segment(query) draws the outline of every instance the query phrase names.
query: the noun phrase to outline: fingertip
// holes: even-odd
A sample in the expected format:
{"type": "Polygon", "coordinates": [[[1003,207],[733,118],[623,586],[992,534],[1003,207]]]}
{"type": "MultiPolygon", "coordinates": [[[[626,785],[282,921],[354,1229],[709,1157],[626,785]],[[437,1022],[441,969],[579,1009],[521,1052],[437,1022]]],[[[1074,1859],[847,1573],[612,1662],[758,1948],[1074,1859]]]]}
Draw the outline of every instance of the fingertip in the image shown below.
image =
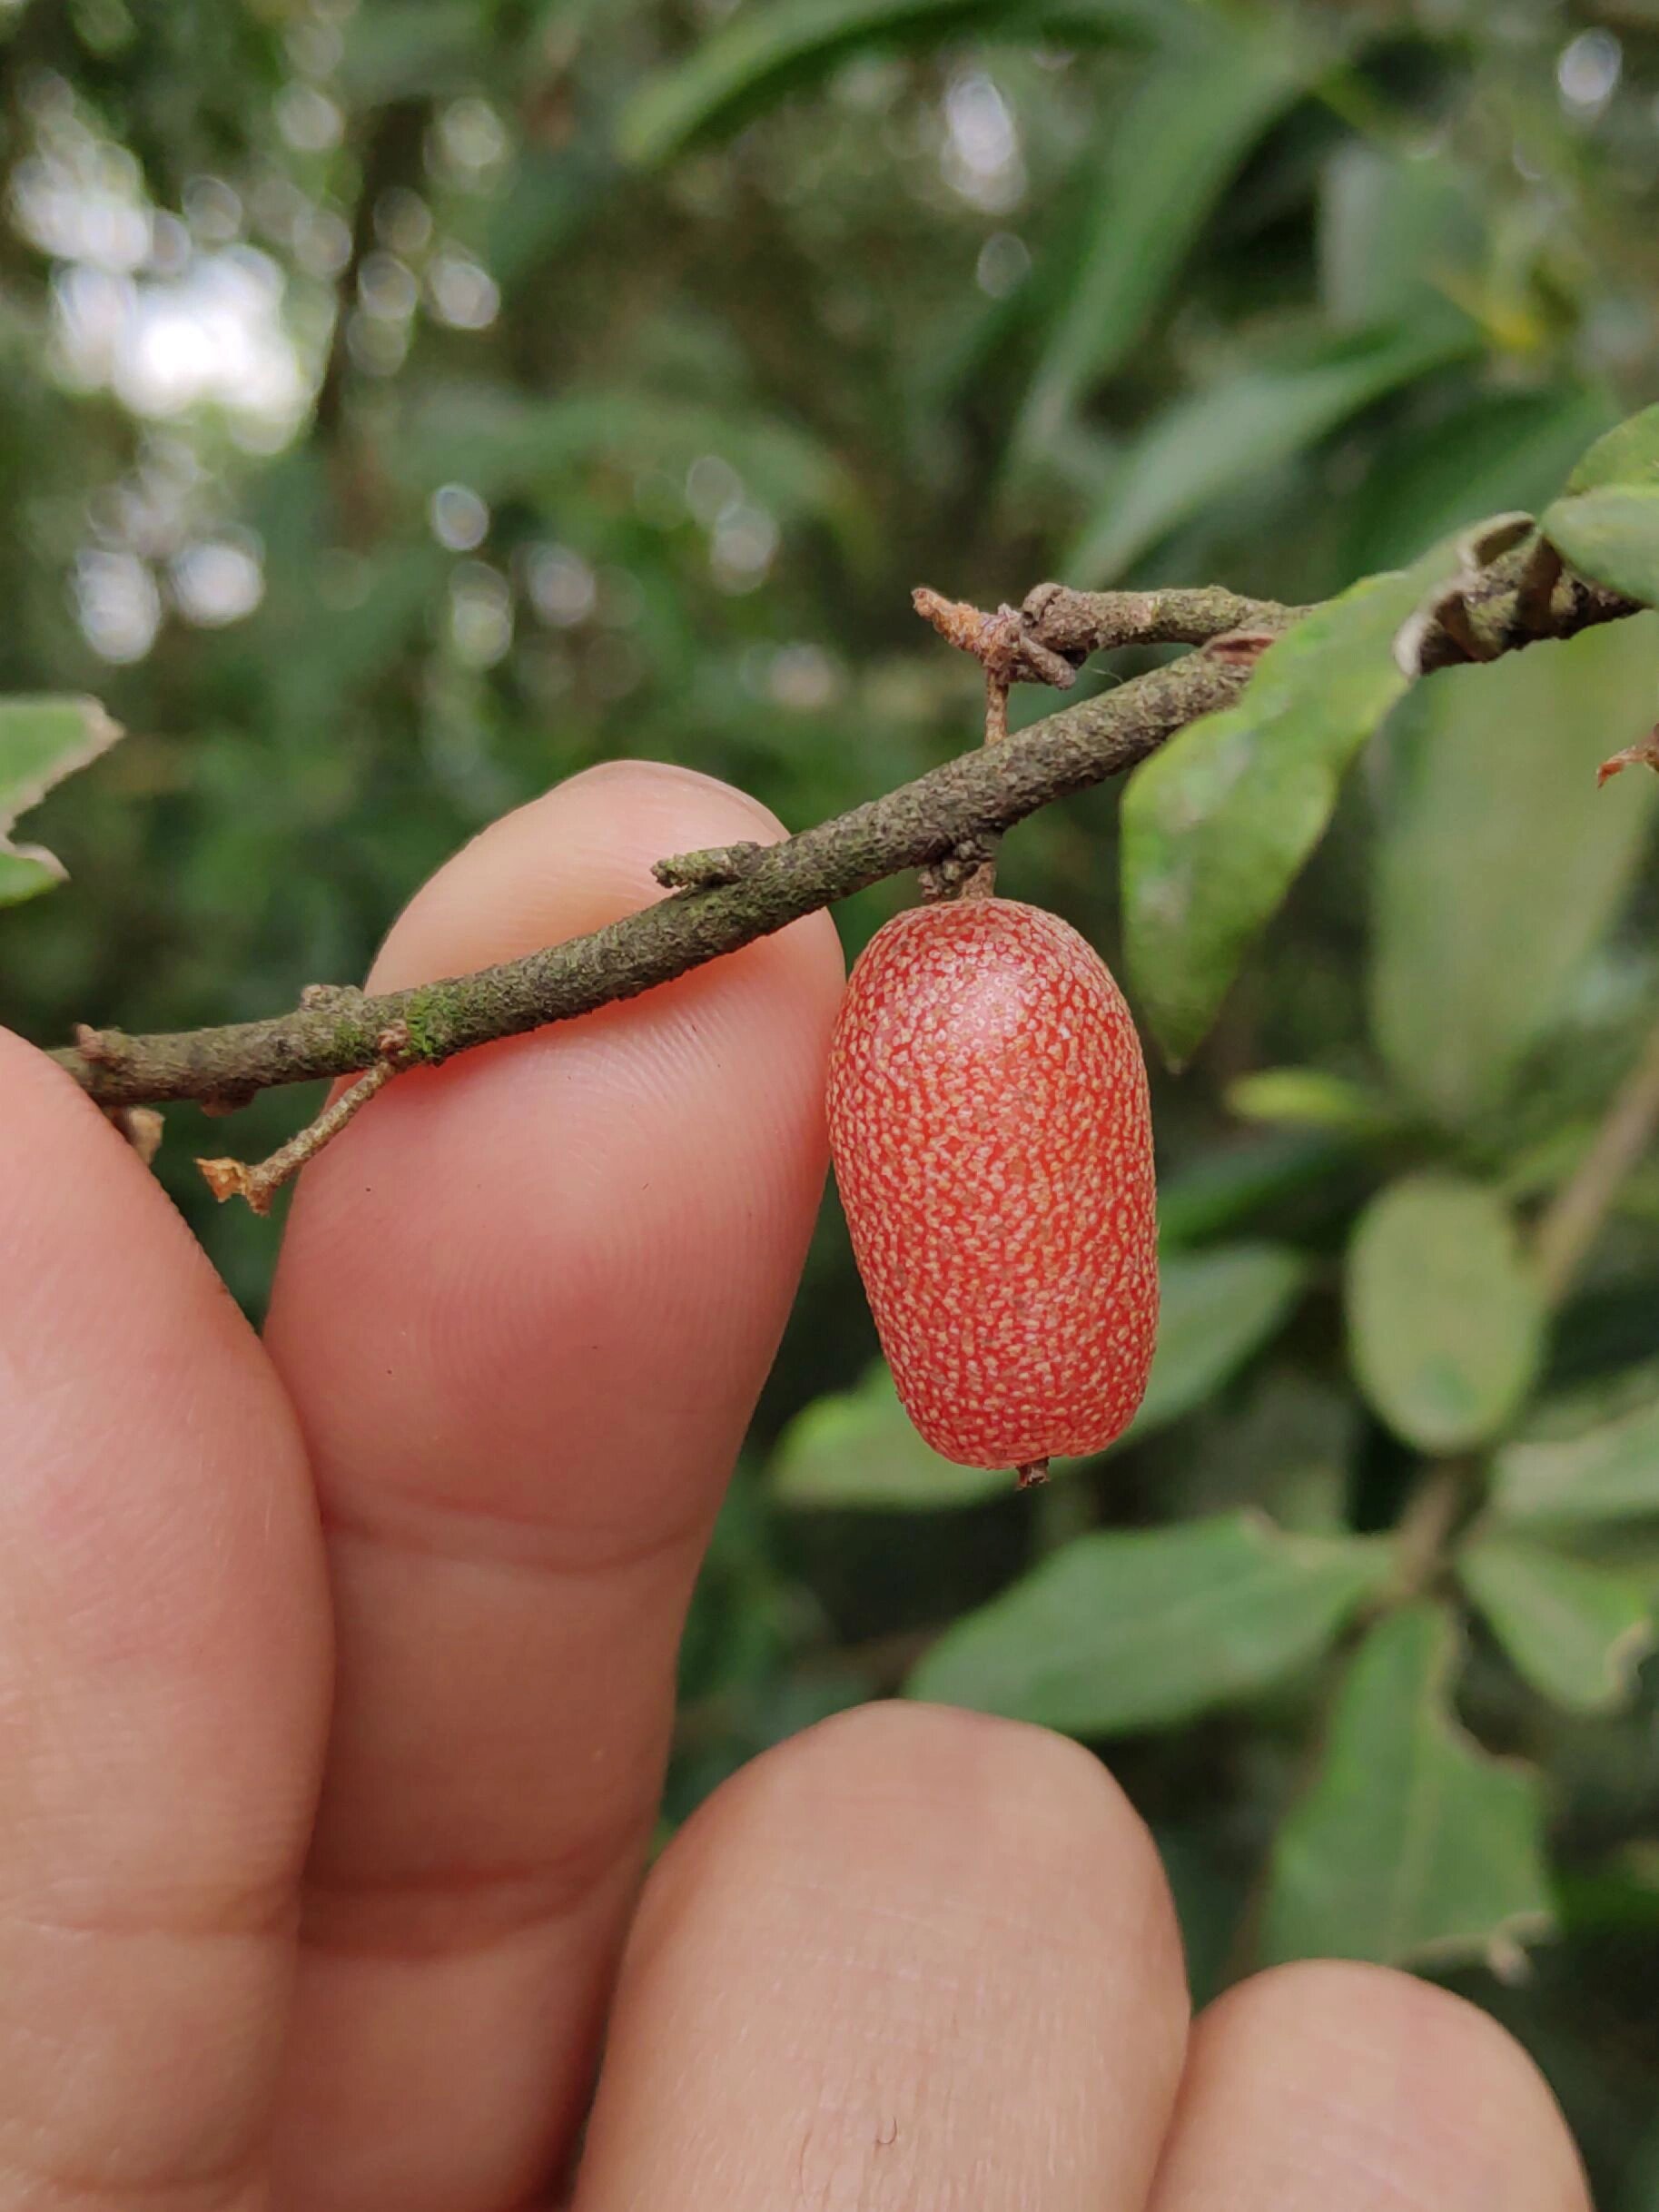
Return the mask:
{"type": "Polygon", "coordinates": [[[1156,2212],[1205,2212],[1223,2200],[1245,2212],[1313,2212],[1334,2202],[1464,2212],[1499,2204],[1521,2212],[1587,2212],[1590,2203],[1575,2147],[1549,2088],[1526,2051],[1494,2019],[1464,1999],[1398,1970],[1358,1960],[1295,1961],[1255,1975],[1215,2000],[1196,2023],[1175,2130],[1155,2197],[1156,2212]]]}
{"type": "Polygon", "coordinates": [[[865,1870],[878,1882],[895,1874],[894,1852],[923,1850],[936,1860],[941,1881],[1042,1901],[1044,1913],[1071,1911],[1109,1956],[1129,1957],[1160,2000],[1170,1999],[1170,2034],[1176,2043],[1184,2035],[1186,2009],[1179,1931],[1160,1859],[1145,1823],[1106,1767],[1084,1748],[1048,1729],[954,1707],[894,1700],[864,1705],[826,1719],[762,1754],[723,1788],[684,1830],[663,1863],[667,1889],[695,1881],[706,1859],[726,1855],[736,1833],[757,1857],[768,1835],[785,1858],[795,1848],[833,1852],[854,1881],[865,1870]]]}
{"type": "Polygon", "coordinates": [[[1181,2069],[1187,2007],[1167,1894],[1143,1827],[1108,1776],[1078,1747],[1040,1730],[952,1708],[894,1703],[846,1713],[775,1747],[724,1786],[673,1843],[653,1873],[629,1940],[578,2203],[658,2203],[672,2175],[677,2204],[746,2208],[811,2195],[815,2202],[981,2203],[988,2176],[997,2202],[1066,2207],[1142,2204],[1181,2069]]]}

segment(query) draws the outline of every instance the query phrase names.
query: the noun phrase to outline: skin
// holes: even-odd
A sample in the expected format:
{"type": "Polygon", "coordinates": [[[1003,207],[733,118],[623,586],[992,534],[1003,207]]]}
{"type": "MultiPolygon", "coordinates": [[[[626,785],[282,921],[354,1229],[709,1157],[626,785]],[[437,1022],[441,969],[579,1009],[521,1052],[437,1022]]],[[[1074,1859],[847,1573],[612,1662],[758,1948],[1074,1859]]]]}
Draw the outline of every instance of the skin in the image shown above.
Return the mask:
{"type": "MultiPolygon", "coordinates": [[[[1478,2011],[1402,1975],[1338,1963],[1290,1967],[1241,1984],[1190,2025],[1169,1892],[1144,1827],[1097,1761],[1046,1733],[920,1705],[868,1707],[783,1744],[719,1791],[641,1882],[671,1718],[675,1643],[711,1518],[788,1308],[824,1175],[822,1066],[842,975],[834,927],[823,914],[636,1002],[400,1081],[308,1170],[289,1226],[266,1342],[256,1340],[148,1172],[60,1070],[0,1033],[0,2212],[518,2212],[572,2200],[581,2212],[1585,2212],[1589,2201],[1561,2118],[1526,2057],[1478,2011]]],[[[374,973],[385,986],[456,972],[589,928],[651,898],[657,854],[779,833],[748,799],[680,770],[626,765],[583,775],[489,830],[428,885],[395,926],[374,973]]]]}

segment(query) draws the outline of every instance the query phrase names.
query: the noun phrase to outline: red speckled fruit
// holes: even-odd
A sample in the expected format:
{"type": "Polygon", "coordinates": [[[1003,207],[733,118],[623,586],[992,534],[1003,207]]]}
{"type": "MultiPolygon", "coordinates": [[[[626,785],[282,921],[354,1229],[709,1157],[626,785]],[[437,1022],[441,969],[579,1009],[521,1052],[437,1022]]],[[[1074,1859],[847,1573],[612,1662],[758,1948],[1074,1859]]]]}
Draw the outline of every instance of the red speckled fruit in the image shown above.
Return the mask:
{"type": "Polygon", "coordinates": [[[1131,1018],[1112,976],[1085,940],[1051,913],[994,897],[919,907],[892,919],[871,942],[852,974],[832,1044],[828,1100],[831,1147],[856,1258],[901,1398],[920,1433],[939,1454],[964,1466],[1024,1467],[1054,1456],[1096,1453],[1122,1432],[1141,1401],[1154,1344],[1158,1309],[1152,1150],[1144,1063],[1131,1018]]]}

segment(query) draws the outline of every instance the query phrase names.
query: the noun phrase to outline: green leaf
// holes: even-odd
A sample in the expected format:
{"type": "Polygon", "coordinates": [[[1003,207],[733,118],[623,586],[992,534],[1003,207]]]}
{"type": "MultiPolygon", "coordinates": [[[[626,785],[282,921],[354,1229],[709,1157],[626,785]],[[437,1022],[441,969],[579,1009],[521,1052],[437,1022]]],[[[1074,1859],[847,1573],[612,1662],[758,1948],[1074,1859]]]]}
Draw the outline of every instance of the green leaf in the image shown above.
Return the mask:
{"type": "Polygon", "coordinates": [[[1542,1545],[1492,1534],[1466,1546],[1458,1558],[1458,1572],[1465,1587],[1523,1678],[1547,1698],[1568,1710],[1588,1712],[1611,1709],[1624,1702],[1634,1689],[1635,1670],[1655,1639],[1650,1606],[1644,1589],[1617,1573],[1564,1555],[1542,1545]]]}
{"type": "Polygon", "coordinates": [[[496,387],[452,385],[400,417],[385,445],[385,461],[410,487],[424,491],[450,479],[465,482],[489,499],[538,495],[556,512],[569,499],[571,477],[588,464],[617,464],[634,472],[651,466],[679,475],[701,455],[717,453],[737,471],[746,489],[782,518],[844,508],[850,495],[849,480],[833,455],[811,435],[779,419],[706,406],[694,400],[626,391],[574,391],[556,400],[529,400],[496,387]]]}
{"type": "Polygon", "coordinates": [[[1263,1138],[1201,1153],[1160,1187],[1158,1204],[1160,1249],[1165,1252],[1202,1244],[1329,1186],[1352,1167],[1352,1145],[1327,1135],[1276,1132],[1263,1138]]]}
{"type": "Polygon", "coordinates": [[[1317,1068],[1288,1067],[1260,1071],[1236,1080],[1227,1090],[1228,1109],[1240,1119],[1289,1129],[1328,1131],[1368,1141],[1398,1133],[1401,1125],[1397,1109],[1372,1090],[1347,1077],[1317,1068]]]}
{"type": "Polygon", "coordinates": [[[1350,1349],[1357,1379],[1372,1407],[1402,1438],[1429,1452],[1454,1452],[1487,1441],[1508,1425],[1534,1382],[1544,1346],[1544,1309],[1540,1293],[1506,1207],[1491,1190],[1449,1174],[1434,1172],[1407,1177],[1386,1188],[1362,1215],[1348,1251],[1346,1289],[1350,1349]]]}
{"type": "Polygon", "coordinates": [[[63,881],[66,871],[53,854],[38,846],[15,844],[9,834],[17,817],[38,803],[56,784],[107,750],[123,734],[94,699],[74,697],[22,696],[0,699],[0,907],[23,902],[63,881]]]}
{"type": "Polygon", "coordinates": [[[1265,653],[1240,703],[1190,725],[1140,767],[1130,780],[1121,809],[1125,948],[1129,969],[1150,1022],[1168,1059],[1182,1064],[1206,1033],[1251,943],[1277,908],[1329,821],[1342,773],[1407,684],[1392,651],[1396,636],[1429,588],[1455,569],[1455,553],[1442,546],[1406,570],[1364,580],[1297,625],[1265,653]]]}
{"type": "Polygon", "coordinates": [[[978,1708],[1091,1736],[1160,1727],[1260,1690],[1318,1654],[1365,1596],[1379,1586],[1391,1567],[1388,1545],[1376,1539],[1290,1537],[1244,1513],[1152,1530],[1092,1534],[1070,1543],[992,1603],[947,1629],[909,1679],[906,1694],[978,1708]]]}
{"type": "Polygon", "coordinates": [[[1254,35],[1231,31],[1218,19],[1199,53],[1178,52],[1151,64],[1140,78],[1118,128],[1103,136],[1084,222],[1069,243],[1070,277],[1056,293],[1057,311],[1040,341],[1035,368],[1012,436],[1014,462],[1048,445],[1082,396],[1120,364],[1168,291],[1235,169],[1265,128],[1295,99],[1310,72],[1308,52],[1289,41],[1278,25],[1254,35]]]}
{"type": "Polygon", "coordinates": [[[1159,1496],[1170,1517],[1182,1519],[1249,1507],[1266,1513],[1276,1526],[1288,1531],[1335,1536],[1348,1530],[1349,1471],[1361,1425],[1360,1409],[1349,1390],[1315,1377],[1304,1364],[1288,1360],[1272,1361],[1245,1392],[1196,1428],[1181,1451],[1164,1455],[1158,1470],[1159,1496]]]}
{"type": "Polygon", "coordinates": [[[1659,1515],[1659,1397],[1616,1418],[1565,1440],[1513,1442],[1498,1454],[1494,1465],[1490,1494],[1493,1512],[1504,1523],[1516,1525],[1584,1526],[1659,1515]]]}
{"type": "Polygon", "coordinates": [[[1659,406],[1649,408],[1608,432],[1584,455],[1569,478],[1565,495],[1547,509],[1540,522],[1544,533],[1579,573],[1646,604],[1659,601],[1659,406]]]}
{"type": "Polygon", "coordinates": [[[773,1493],[784,1506],[808,1508],[930,1510],[956,1506],[1010,1493],[1011,1479],[1006,1470],[963,1467],[938,1456],[923,1442],[902,1407],[887,1366],[876,1362],[854,1391],[822,1397],[805,1409],[784,1431],[772,1462],[773,1493]]]}
{"type": "Polygon", "coordinates": [[[1167,534],[1221,495],[1305,451],[1370,403],[1471,351],[1478,342],[1473,325],[1447,311],[1446,316],[1380,334],[1324,339],[1278,360],[1247,368],[1165,410],[1131,446],[1110,478],[1098,509],[1060,562],[1060,572],[1081,587],[1109,584],[1167,534]]]}
{"type": "Polygon", "coordinates": [[[1136,1441],[1185,1415],[1210,1397],[1276,1332],[1307,1281],[1308,1264],[1294,1251],[1266,1244],[1240,1244],[1194,1254],[1160,1255],[1160,1309],[1157,1347],[1144,1400],[1130,1435],[1136,1441]]]}
{"type": "Polygon", "coordinates": [[[1536,391],[1481,391],[1437,423],[1410,420],[1381,448],[1353,502],[1354,525],[1348,557],[1354,572],[1397,565],[1421,547],[1457,529],[1470,513],[1538,512],[1553,499],[1574,456],[1617,412],[1611,400],[1599,390],[1570,386],[1536,391]]]}
{"type": "Polygon", "coordinates": [[[1556,501],[1545,511],[1540,528],[1578,573],[1644,604],[1659,603],[1659,484],[1641,487],[1615,487],[1556,501]]]}
{"type": "Polygon", "coordinates": [[[1569,475],[1565,489],[1569,496],[1615,485],[1641,486],[1659,480],[1659,403],[1642,410],[1609,430],[1581,456],[1569,475]]]}
{"type": "Polygon", "coordinates": [[[1309,1793],[1285,1821],[1272,1851],[1261,1947],[1266,1962],[1331,1955],[1393,1962],[1495,1956],[1547,1931],[1553,1920],[1543,1850],[1543,1806],[1538,1782],[1528,1771],[1488,1758],[1458,1727],[1449,1709],[1448,1684],[1458,1650],[1456,1626],[1443,1609],[1425,1605],[1400,1610],[1371,1629],[1343,1684],[1319,1772],[1309,1793]]]}
{"type": "Polygon", "coordinates": [[[459,78],[476,72],[479,41],[478,13],[474,0],[382,0],[380,5],[352,15],[346,33],[341,66],[342,80],[356,105],[370,108],[397,100],[451,92],[459,78]]]}
{"type": "Polygon", "coordinates": [[[1318,245],[1320,288],[1333,324],[1353,331],[1404,321],[1463,289],[1457,281],[1477,269],[1486,247],[1474,181],[1442,153],[1397,154],[1358,138],[1345,139],[1326,167],[1320,193],[1318,245]]]}
{"type": "Polygon", "coordinates": [[[1644,617],[1516,653],[1489,666],[1446,670],[1417,688],[1390,720],[1384,834],[1375,861],[1370,995],[1372,1030],[1398,1091],[1454,1127],[1500,1104],[1528,1049],[1555,1022],[1589,954],[1621,906],[1640,863],[1656,795],[1655,778],[1626,775],[1598,790],[1595,766],[1653,722],[1659,666],[1659,617],[1644,617]]]}
{"type": "Polygon", "coordinates": [[[647,81],[625,109],[618,135],[623,153],[646,167],[661,164],[694,142],[728,129],[806,77],[821,75],[857,46],[923,39],[935,41],[983,27],[1023,35],[1062,28],[1075,35],[1144,35],[1160,28],[1156,0],[1060,0],[1046,7],[1032,0],[767,0],[765,5],[752,3],[697,45],[684,62],[647,81]]]}

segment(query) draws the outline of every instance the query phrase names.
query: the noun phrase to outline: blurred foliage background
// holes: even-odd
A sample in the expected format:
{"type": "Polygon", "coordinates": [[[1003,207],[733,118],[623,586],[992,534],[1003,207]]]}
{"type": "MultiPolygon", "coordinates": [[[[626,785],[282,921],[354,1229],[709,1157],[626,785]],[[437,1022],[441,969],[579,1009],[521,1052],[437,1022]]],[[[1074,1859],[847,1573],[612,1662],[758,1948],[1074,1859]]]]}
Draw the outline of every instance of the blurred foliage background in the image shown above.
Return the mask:
{"type": "MultiPolygon", "coordinates": [[[[46,1042],[78,1018],[168,1027],[272,1012],[311,980],[356,977],[397,905],[472,828],[583,765],[627,752],[691,764],[746,785],[797,827],[894,785],[975,737],[977,680],[910,615],[916,581],[992,606],[1037,582],[1211,581],[1296,600],[1321,597],[1484,513],[1543,505],[1594,437],[1659,390],[1659,6],[1443,0],[1279,10],[1100,0],[0,0],[0,691],[92,691],[133,734],[30,817],[74,881],[0,921],[0,1015],[46,1042]]],[[[1452,1979],[1523,2035],[1563,2095],[1612,2212],[1659,2207],[1659,1684],[1643,1674],[1659,1554],[1659,1160],[1631,1175],[1557,1310],[1543,1316],[1517,1243],[1581,1160],[1659,1010],[1659,906],[1641,771],[1595,795],[1591,768],[1654,718],[1654,617],[1416,693],[1351,780],[1334,829],[1186,1074],[1156,1074],[1169,1318],[1151,1401],[1127,1444],[1031,1501],[929,1462],[894,1411],[833,1200],[693,1612],[669,1818],[761,1746],[833,1708],[906,1683],[1052,1721],[1104,1747],[1164,1843],[1201,1995],[1254,1959],[1327,1947],[1408,1959],[1452,1979]],[[1453,1591],[1437,1519],[1459,1525],[1487,1486],[1453,1591]]],[[[1033,820],[1008,842],[1003,887],[1053,905],[1117,956],[1116,794],[1101,791],[1033,820]]],[[[176,1111],[160,1169],[243,1302],[259,1310],[275,1239],[242,1208],[212,1212],[188,1163],[223,1131],[176,1111]]],[[[274,1094],[234,1125],[250,1157],[296,1126],[303,1101],[274,1094]]],[[[891,884],[841,911],[850,951],[910,892],[891,884]]]]}

